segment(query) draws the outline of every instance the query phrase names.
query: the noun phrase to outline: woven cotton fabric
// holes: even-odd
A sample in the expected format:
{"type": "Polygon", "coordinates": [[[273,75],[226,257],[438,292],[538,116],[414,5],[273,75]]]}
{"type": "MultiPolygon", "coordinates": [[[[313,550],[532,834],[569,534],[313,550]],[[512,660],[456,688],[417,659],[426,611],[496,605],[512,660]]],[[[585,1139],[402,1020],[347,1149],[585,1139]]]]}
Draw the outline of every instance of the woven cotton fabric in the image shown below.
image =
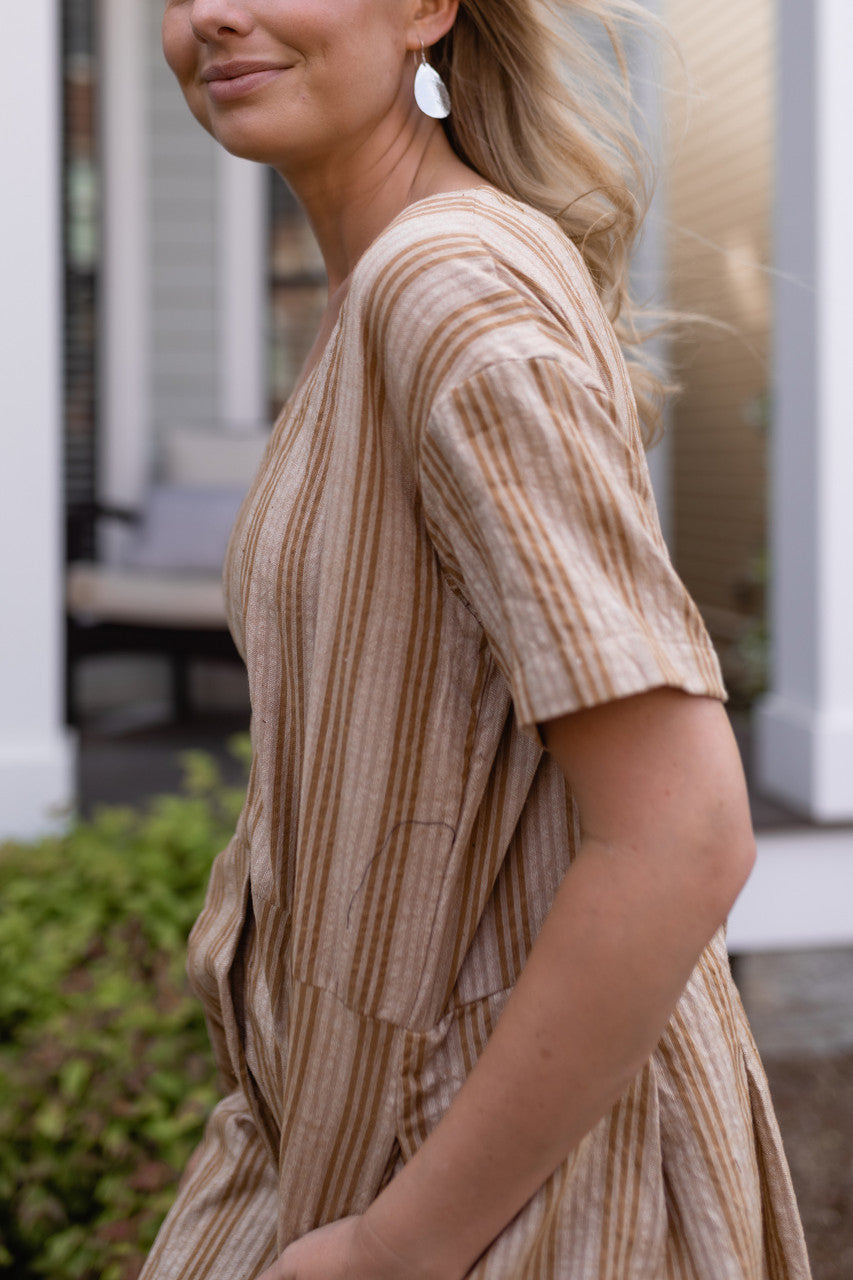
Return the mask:
{"type": "MultiPolygon", "coordinates": [[[[562,775],[541,746],[537,725],[569,711],[663,686],[717,698],[724,696],[715,654],[661,539],[625,364],[579,254],[550,220],[504,195],[485,189],[430,198],[406,210],[362,256],[324,357],[284,410],[232,536],[224,574],[230,622],[250,675],[254,756],[244,811],[232,842],[215,863],[205,907],[191,937],[189,971],[207,1016],[226,1091],[143,1273],[144,1280],[251,1280],[291,1240],[327,1221],[364,1209],[432,1131],[484,1048],[576,849],[578,816],[562,775]]],[[[729,973],[722,932],[704,953],[653,1056],[614,1109],[589,1134],[483,1256],[471,1274],[479,1280],[802,1280],[809,1274],[791,1185],[761,1066],[729,973]]]]}

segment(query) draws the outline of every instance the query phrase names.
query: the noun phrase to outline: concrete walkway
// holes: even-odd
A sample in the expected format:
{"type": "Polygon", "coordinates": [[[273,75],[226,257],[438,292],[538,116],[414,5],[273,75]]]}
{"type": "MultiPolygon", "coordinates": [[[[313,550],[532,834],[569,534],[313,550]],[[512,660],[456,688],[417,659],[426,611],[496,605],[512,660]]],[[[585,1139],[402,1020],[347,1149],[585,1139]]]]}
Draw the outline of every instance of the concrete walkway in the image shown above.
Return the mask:
{"type": "Polygon", "coordinates": [[[774,1059],[829,1056],[853,1050],[853,947],[822,950],[758,953],[739,958],[737,966],[737,983],[761,1054],[767,1061],[774,1059]]]}

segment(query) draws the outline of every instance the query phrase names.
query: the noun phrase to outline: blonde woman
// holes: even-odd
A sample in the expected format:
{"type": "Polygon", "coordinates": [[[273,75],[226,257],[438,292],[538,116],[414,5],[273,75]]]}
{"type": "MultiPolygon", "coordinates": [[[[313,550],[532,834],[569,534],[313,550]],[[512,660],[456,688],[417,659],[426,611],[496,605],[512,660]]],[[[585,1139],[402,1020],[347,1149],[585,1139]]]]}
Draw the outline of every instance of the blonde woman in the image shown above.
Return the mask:
{"type": "MultiPolygon", "coordinates": [[[[231,152],[274,166],[300,199],[327,262],[330,298],[316,343],[235,527],[224,574],[232,628],[247,661],[253,705],[253,766],[240,827],[218,860],[190,947],[190,974],[205,1008],[226,1088],[143,1273],[145,1280],[383,1280],[387,1277],[495,1280],[806,1280],[809,1265],[764,1077],[729,975],[721,925],[752,867],[754,848],[742,773],[724,712],[718,665],[697,613],[672,569],[655,519],[632,386],[613,323],[631,324],[624,271],[640,218],[630,132],[601,106],[613,85],[576,30],[568,47],[576,71],[557,76],[557,38],[536,0],[166,0],[164,49],[195,116],[231,152]]],[[[560,14],[610,21],[630,5],[565,0],[560,14]]]]}

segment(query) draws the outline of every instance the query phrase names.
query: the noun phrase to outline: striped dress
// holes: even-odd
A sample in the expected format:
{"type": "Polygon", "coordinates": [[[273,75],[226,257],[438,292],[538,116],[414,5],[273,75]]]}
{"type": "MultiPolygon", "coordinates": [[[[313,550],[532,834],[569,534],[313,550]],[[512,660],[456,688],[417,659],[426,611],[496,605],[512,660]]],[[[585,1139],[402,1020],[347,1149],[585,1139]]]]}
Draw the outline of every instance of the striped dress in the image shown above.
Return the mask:
{"type": "MultiPolygon", "coordinates": [[[[577,845],[578,817],[560,770],[543,750],[536,725],[567,712],[662,686],[722,698],[718,665],[696,610],[673,571],[660,534],[624,362],[579,255],[549,218],[486,188],[419,201],[394,221],[359,260],[339,320],[318,366],[285,408],[232,537],[224,573],[230,623],[249,670],[254,754],[245,807],[232,841],[219,857],[190,944],[189,975],[205,1009],[225,1090],[144,1270],[143,1280],[251,1280],[293,1239],[330,1220],[365,1209],[435,1127],[488,1040],[577,845]]],[[[631,1086],[484,1254],[470,1274],[480,1280],[806,1280],[809,1271],[791,1185],[761,1066],[732,982],[721,932],[700,959],[656,1051],[631,1086]]]]}

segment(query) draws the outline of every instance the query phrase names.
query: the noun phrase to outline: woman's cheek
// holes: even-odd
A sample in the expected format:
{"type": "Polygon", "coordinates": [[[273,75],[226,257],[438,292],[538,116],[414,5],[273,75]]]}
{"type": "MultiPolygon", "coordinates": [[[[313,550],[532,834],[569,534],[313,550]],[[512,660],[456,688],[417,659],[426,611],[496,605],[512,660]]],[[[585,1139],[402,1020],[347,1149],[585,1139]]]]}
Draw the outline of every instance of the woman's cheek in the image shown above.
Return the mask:
{"type": "Polygon", "coordinates": [[[209,109],[204,91],[194,84],[188,87],[181,85],[185,99],[194,117],[207,131],[213,134],[213,130],[210,119],[209,109]]]}
{"type": "Polygon", "coordinates": [[[211,128],[208,107],[204,90],[198,79],[197,46],[192,34],[175,29],[181,15],[176,11],[173,18],[167,9],[162,28],[162,47],[167,64],[177,80],[192,113],[202,126],[210,132],[211,128]]]}

